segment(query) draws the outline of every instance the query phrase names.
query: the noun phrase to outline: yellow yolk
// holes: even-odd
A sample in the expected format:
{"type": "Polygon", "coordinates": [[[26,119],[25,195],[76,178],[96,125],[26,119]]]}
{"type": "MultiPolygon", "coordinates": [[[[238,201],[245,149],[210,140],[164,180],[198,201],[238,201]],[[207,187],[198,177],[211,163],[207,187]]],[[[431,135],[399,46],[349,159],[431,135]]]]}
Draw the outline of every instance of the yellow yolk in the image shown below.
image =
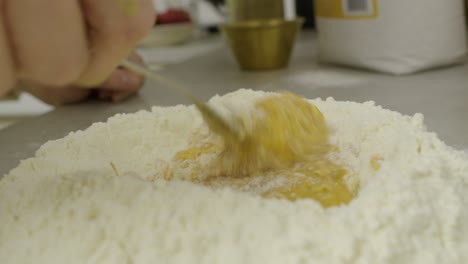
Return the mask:
{"type": "Polygon", "coordinates": [[[308,198],[313,199],[319,202],[325,207],[333,206],[345,203],[345,204],[352,200],[353,196],[351,192],[344,181],[344,176],[349,172],[340,166],[329,161],[316,162],[311,161],[300,164],[299,168],[284,172],[283,176],[287,179],[286,184],[272,189],[262,194],[263,197],[272,198],[284,198],[293,201],[300,199],[308,198]]]}
{"type": "Polygon", "coordinates": [[[181,160],[193,160],[204,154],[216,153],[216,147],[214,144],[210,143],[205,143],[198,147],[192,147],[183,151],[177,153],[176,155],[176,159],[181,160]]]}
{"type": "Polygon", "coordinates": [[[374,171],[378,171],[380,169],[382,160],[383,160],[383,158],[379,156],[376,155],[372,157],[370,161],[370,165],[371,167],[374,171]]]}
{"type": "Polygon", "coordinates": [[[175,158],[176,163],[182,168],[187,168],[187,160],[197,165],[192,167],[200,171],[193,172],[195,178],[191,180],[213,188],[228,187],[237,190],[258,194],[266,198],[274,198],[287,199],[293,201],[300,199],[313,199],[319,202],[325,207],[348,203],[354,197],[346,184],[345,176],[349,173],[344,167],[329,160],[327,154],[334,149],[328,142],[328,130],[323,116],[317,107],[298,96],[288,93],[271,96],[256,103],[254,111],[247,117],[242,117],[238,121],[243,122],[248,135],[244,141],[238,142],[229,138],[224,138],[224,145],[207,142],[189,148],[178,153],[175,158]],[[215,155],[214,161],[206,168],[201,168],[198,159],[204,155],[215,155]],[[213,172],[211,176],[200,179],[196,179],[196,174],[207,171],[213,172]]]}
{"type": "Polygon", "coordinates": [[[271,96],[256,103],[254,111],[247,117],[240,117],[247,134],[245,141],[240,142],[226,138],[225,143],[224,161],[223,166],[230,169],[229,173],[241,176],[268,170],[286,168],[303,159],[309,154],[324,154],[328,147],[328,132],[324,117],[317,107],[298,96],[288,93],[271,96]]]}

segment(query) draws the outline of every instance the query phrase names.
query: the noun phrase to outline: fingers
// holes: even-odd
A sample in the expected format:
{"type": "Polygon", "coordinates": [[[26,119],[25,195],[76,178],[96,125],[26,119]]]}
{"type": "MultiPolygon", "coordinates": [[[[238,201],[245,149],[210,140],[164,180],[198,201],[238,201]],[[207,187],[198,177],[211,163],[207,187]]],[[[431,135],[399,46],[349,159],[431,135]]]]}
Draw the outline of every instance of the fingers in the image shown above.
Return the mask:
{"type": "Polygon", "coordinates": [[[103,90],[99,90],[98,93],[98,98],[102,100],[110,100],[115,103],[116,102],[120,102],[126,99],[134,94],[134,92],[122,91],[117,91],[103,90]]]}
{"type": "MultiPolygon", "coordinates": [[[[134,73],[124,68],[117,68],[108,79],[97,87],[104,90],[115,90],[117,91],[122,90],[135,91],[143,85],[144,81],[144,77],[134,73]]],[[[137,53],[132,53],[129,57],[129,59],[140,64],[144,64],[143,60],[137,53]]]]}
{"type": "Polygon", "coordinates": [[[120,91],[122,92],[116,92],[112,94],[111,100],[115,103],[120,102],[134,95],[134,92],[124,91],[120,91]]]}
{"type": "Polygon", "coordinates": [[[125,69],[117,69],[111,76],[110,78],[106,80],[103,84],[98,87],[100,91],[99,96],[102,99],[112,99],[112,101],[120,101],[124,99],[137,92],[139,88],[143,85],[144,81],[143,77],[137,75],[125,69]]]}
{"type": "Polygon", "coordinates": [[[48,0],[44,1],[30,0],[16,0],[12,1],[3,1],[6,20],[9,35],[14,52],[18,73],[20,78],[51,86],[62,86],[77,80],[84,70],[88,62],[89,57],[85,29],[85,25],[78,2],[69,0],[48,0]]]}
{"type": "MultiPolygon", "coordinates": [[[[0,21],[0,76],[1,80],[0,95],[4,93],[13,86],[16,79],[28,81],[50,87],[66,87],[73,83],[91,87],[103,82],[129,53],[133,47],[153,26],[155,15],[151,0],[47,0],[43,1],[31,0],[2,1],[4,18],[3,25],[0,21]]],[[[128,77],[129,87],[135,87],[135,77],[128,77]]],[[[109,87],[118,87],[113,84],[109,87]]]]}
{"type": "MultiPolygon", "coordinates": [[[[126,69],[120,68],[113,72],[111,76],[103,83],[98,87],[98,97],[101,99],[110,99],[114,102],[119,102],[129,97],[136,92],[143,86],[144,82],[144,77],[136,74],[126,69]]],[[[129,59],[136,62],[140,64],[144,63],[142,58],[136,53],[132,53],[129,57],[129,59]]]]}
{"type": "MultiPolygon", "coordinates": [[[[144,78],[133,73],[125,69],[117,69],[106,81],[92,90],[76,86],[67,86],[61,89],[56,89],[58,88],[38,84],[33,82],[21,82],[21,89],[30,93],[45,102],[52,105],[61,105],[80,102],[88,98],[92,92],[97,91],[97,95],[99,99],[110,100],[117,102],[124,100],[132,95],[141,88],[144,82],[144,78]]],[[[142,59],[137,54],[132,54],[129,58],[137,62],[143,63],[142,59]]]]}
{"type": "Polygon", "coordinates": [[[82,6],[88,25],[88,35],[91,52],[90,62],[77,84],[91,87],[103,82],[116,68],[124,58],[128,56],[135,45],[144,37],[154,24],[155,16],[155,12],[151,0],[81,0],[82,6]]]}
{"type": "Polygon", "coordinates": [[[136,62],[141,65],[144,65],[144,61],[141,56],[139,56],[136,52],[132,52],[129,56],[128,59],[132,61],[136,62]]]}
{"type": "Polygon", "coordinates": [[[67,87],[63,89],[58,89],[47,86],[32,83],[28,82],[22,82],[20,87],[23,90],[31,94],[46,103],[51,105],[58,106],[80,102],[88,98],[91,93],[91,90],[77,87],[67,87]]]}
{"type": "Polygon", "coordinates": [[[115,90],[119,91],[124,90],[136,90],[143,83],[143,78],[125,69],[116,69],[112,74],[104,83],[99,86],[100,89],[107,90],[115,90]]]}
{"type": "Polygon", "coordinates": [[[0,20],[0,97],[8,93],[9,90],[14,86],[15,80],[14,71],[14,67],[10,52],[8,40],[7,41],[4,25],[2,20],[0,20]]]}

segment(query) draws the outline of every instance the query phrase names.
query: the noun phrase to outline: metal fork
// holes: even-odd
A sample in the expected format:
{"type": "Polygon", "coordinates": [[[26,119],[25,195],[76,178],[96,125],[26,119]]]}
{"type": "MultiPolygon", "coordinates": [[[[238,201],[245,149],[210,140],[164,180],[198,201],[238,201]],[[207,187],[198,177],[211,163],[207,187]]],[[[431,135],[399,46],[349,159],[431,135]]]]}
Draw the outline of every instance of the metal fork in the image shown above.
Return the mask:
{"type": "Polygon", "coordinates": [[[199,98],[195,96],[187,89],[177,84],[171,80],[159,74],[152,71],[146,67],[136,63],[127,59],[121,63],[121,67],[122,66],[133,72],[144,76],[148,78],[176,91],[180,94],[191,100],[200,112],[203,118],[208,125],[211,130],[216,133],[224,137],[229,136],[240,139],[242,132],[238,126],[222,117],[217,111],[207,104],[202,102],[199,98]]]}

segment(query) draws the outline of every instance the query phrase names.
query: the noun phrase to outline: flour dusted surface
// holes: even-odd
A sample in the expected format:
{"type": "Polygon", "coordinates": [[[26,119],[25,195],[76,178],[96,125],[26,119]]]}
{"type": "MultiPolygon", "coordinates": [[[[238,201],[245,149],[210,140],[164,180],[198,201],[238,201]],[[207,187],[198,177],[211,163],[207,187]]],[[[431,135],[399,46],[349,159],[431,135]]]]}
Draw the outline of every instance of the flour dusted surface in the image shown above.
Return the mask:
{"type": "MultiPolygon", "coordinates": [[[[360,184],[359,194],[349,205],[324,209],[314,200],[303,200],[292,203],[284,200],[267,199],[226,189],[213,190],[185,182],[156,180],[176,153],[187,146],[187,139],[192,131],[200,128],[203,122],[193,107],[155,108],[151,111],[113,117],[107,123],[95,124],[85,131],[73,133],[62,139],[45,144],[34,157],[23,162],[0,182],[0,255],[2,263],[325,263],[397,263],[468,263],[468,159],[463,154],[448,147],[433,134],[425,131],[421,114],[410,118],[367,103],[337,102],[330,99],[313,101],[325,116],[331,135],[331,143],[340,149],[333,159],[339,160],[360,177],[348,179],[350,185],[360,184]],[[374,172],[370,162],[373,157],[380,157],[380,169],[374,172]]],[[[218,106],[248,108],[254,100],[268,94],[241,90],[225,96],[212,98],[211,103],[218,106]]]]}

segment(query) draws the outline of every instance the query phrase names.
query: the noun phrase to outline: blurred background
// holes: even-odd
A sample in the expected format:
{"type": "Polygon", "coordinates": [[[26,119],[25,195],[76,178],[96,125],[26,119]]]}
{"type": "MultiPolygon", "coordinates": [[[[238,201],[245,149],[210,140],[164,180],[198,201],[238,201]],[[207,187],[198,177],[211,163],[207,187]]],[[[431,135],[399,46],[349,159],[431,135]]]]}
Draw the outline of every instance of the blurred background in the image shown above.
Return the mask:
{"type": "MultiPolygon", "coordinates": [[[[218,26],[227,23],[232,23],[253,18],[261,18],[282,17],[286,19],[293,19],[297,16],[305,18],[301,24],[302,32],[310,32],[314,35],[317,26],[314,7],[314,0],[153,0],[157,13],[156,21],[153,29],[147,37],[137,47],[138,52],[142,54],[147,64],[154,70],[160,70],[169,65],[181,63],[193,57],[207,53],[223,45],[220,41],[215,41],[221,33],[218,26]]],[[[55,108],[45,104],[24,92],[19,98],[0,101],[0,130],[20,120],[40,115],[50,111],[55,108]]],[[[322,0],[322,12],[328,12],[325,8],[332,8],[322,0]]],[[[338,60],[346,58],[345,65],[349,61],[353,62],[354,58],[348,58],[344,56],[338,60]]],[[[334,33],[331,29],[329,34],[325,32],[328,28],[324,24],[323,31],[329,36],[334,33]]],[[[370,1],[353,1],[358,4],[370,1]]],[[[338,54],[337,49],[328,51],[338,54]]],[[[465,0],[465,11],[467,4],[468,0],[465,0]]],[[[230,44],[234,46],[232,39],[230,44]]],[[[331,61],[337,58],[330,58],[331,61]]]]}
{"type": "MultiPolygon", "coordinates": [[[[156,9],[158,13],[158,17],[153,30],[142,42],[139,47],[139,51],[145,55],[146,62],[150,65],[152,69],[158,69],[168,64],[178,63],[198,54],[206,52],[214,48],[216,45],[207,41],[198,42],[196,41],[207,37],[207,35],[215,35],[219,34],[218,25],[224,23],[228,20],[227,2],[223,0],[153,0],[156,9]]],[[[55,108],[38,100],[29,94],[23,93],[17,98],[5,100],[0,100],[0,129],[6,128],[17,121],[37,116],[49,112],[55,108]]],[[[313,28],[314,24],[313,13],[313,0],[297,0],[295,3],[297,7],[297,14],[307,18],[305,25],[308,28],[313,28]]],[[[267,0],[266,3],[275,2],[275,0],[267,0]]]]}

